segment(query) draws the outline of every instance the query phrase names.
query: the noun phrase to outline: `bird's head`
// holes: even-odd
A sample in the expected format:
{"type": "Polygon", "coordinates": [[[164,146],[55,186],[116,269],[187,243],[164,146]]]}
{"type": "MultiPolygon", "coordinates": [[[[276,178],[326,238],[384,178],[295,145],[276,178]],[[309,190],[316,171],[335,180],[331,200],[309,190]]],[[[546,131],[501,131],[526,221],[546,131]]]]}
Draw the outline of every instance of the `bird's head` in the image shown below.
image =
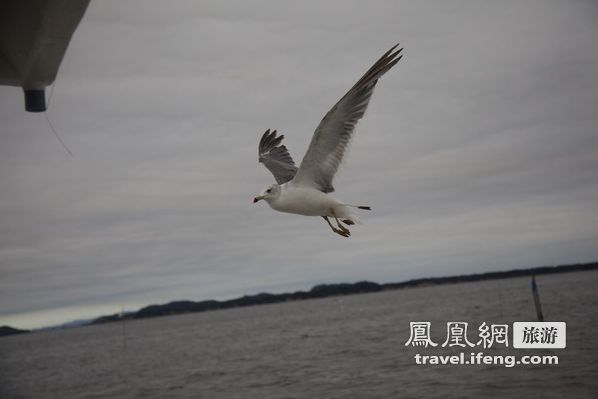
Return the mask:
{"type": "Polygon", "coordinates": [[[262,199],[268,202],[275,199],[276,198],[280,195],[280,186],[277,184],[272,184],[263,190],[260,194],[261,195],[256,196],[253,201],[255,203],[262,199]]]}

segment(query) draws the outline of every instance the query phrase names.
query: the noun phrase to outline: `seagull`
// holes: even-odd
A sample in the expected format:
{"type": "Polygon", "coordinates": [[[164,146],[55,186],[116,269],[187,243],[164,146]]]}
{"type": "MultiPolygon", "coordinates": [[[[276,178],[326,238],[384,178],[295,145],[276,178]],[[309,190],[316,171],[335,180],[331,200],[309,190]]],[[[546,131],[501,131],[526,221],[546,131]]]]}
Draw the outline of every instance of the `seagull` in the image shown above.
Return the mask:
{"type": "Polygon", "coordinates": [[[281,212],[310,216],[321,216],[334,232],[344,237],[349,237],[351,233],[347,227],[359,222],[357,218],[350,212],[350,208],[371,210],[370,206],[353,205],[341,202],[328,195],[334,191],[332,182],[350,141],[357,123],[364,115],[378,79],[394,66],[402,57],[398,43],[384,54],[332,108],[324,117],[315,131],[309,146],[299,167],[297,167],[285,145],[281,145],[284,135],[277,136],[277,131],[268,129],[262,136],[258,146],[258,159],[274,176],[276,183],[265,188],[252,202],[265,200],[272,209],[281,212]],[[336,227],[331,223],[330,218],[335,219],[336,227]]]}

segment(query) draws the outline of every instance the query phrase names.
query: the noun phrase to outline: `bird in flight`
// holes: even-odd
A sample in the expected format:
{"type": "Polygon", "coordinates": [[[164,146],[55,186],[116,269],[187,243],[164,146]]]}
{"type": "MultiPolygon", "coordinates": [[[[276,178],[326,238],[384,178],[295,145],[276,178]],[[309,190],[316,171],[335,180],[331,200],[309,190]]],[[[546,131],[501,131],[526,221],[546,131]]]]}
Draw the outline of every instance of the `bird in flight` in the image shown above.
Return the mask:
{"type": "Polygon", "coordinates": [[[269,186],[254,198],[254,203],[264,199],[275,211],[311,216],[321,216],[335,233],[345,237],[350,237],[350,231],[346,226],[354,225],[359,220],[350,212],[350,208],[370,210],[369,206],[352,205],[338,201],[327,194],[335,191],[332,182],[350,141],[357,123],[364,115],[378,79],[394,66],[402,57],[402,47],[397,50],[398,44],[384,54],[332,108],[324,117],[315,131],[306,153],[298,169],[285,145],[281,145],[284,135],[277,136],[276,130],[266,130],[258,145],[258,159],[273,175],[277,183],[269,186]],[[335,219],[336,227],[331,223],[330,218],[335,219]]]}

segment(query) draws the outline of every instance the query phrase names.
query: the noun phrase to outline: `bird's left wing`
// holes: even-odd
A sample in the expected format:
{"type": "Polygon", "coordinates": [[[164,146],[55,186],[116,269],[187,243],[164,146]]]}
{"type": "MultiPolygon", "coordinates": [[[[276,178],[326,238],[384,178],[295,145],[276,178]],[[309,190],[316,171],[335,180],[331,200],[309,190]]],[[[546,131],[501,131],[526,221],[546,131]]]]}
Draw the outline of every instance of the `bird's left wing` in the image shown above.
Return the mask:
{"type": "Polygon", "coordinates": [[[258,146],[258,157],[259,162],[264,164],[269,171],[273,174],[278,184],[283,184],[291,180],[296,174],[297,168],[285,145],[280,145],[285,135],[276,136],[276,130],[270,132],[269,128],[263,135],[258,146]]]}
{"type": "Polygon", "coordinates": [[[401,49],[395,51],[397,44],[384,54],[338,102],[325,116],[316,129],[307,151],[293,180],[294,184],[311,186],[325,193],[334,191],[332,180],[341,162],[346,149],[349,143],[356,124],[361,119],[365,112],[378,79],[396,64],[402,58],[401,49]]]}

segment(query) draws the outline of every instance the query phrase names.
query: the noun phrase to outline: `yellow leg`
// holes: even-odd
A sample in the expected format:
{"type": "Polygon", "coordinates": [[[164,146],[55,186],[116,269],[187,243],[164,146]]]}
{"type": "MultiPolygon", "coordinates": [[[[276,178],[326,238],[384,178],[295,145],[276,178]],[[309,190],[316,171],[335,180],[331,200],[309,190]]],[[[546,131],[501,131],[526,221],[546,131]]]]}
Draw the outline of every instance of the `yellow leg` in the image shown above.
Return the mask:
{"type": "MultiPolygon", "coordinates": [[[[323,218],[328,224],[332,230],[334,232],[340,235],[345,237],[349,237],[350,236],[350,232],[346,229],[339,229],[334,227],[327,216],[322,216],[323,218]]],[[[338,224],[338,219],[337,222],[338,224]]]]}
{"type": "Polygon", "coordinates": [[[331,209],[331,212],[337,224],[338,229],[344,232],[345,234],[350,235],[350,231],[344,226],[343,226],[338,218],[335,213],[334,209],[331,209]]]}

